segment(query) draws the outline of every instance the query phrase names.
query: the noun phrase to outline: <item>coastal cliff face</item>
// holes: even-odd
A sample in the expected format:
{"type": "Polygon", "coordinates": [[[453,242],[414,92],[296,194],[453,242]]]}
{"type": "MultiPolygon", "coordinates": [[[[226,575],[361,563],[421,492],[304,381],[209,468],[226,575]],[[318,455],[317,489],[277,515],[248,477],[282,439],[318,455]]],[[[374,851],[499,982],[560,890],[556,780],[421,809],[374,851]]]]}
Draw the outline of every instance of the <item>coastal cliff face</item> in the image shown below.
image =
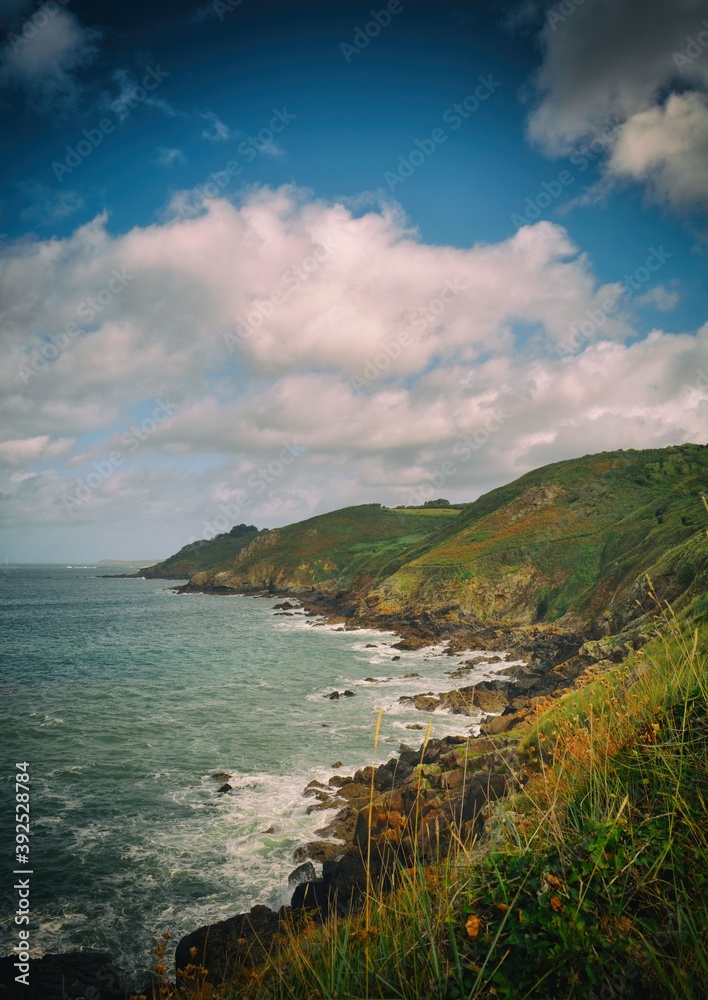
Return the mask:
{"type": "Polygon", "coordinates": [[[704,517],[701,495],[708,487],[708,446],[688,445],[655,450],[611,452],[540,468],[458,510],[388,509],[373,505],[348,508],[265,533],[228,560],[191,577],[190,589],[230,592],[293,593],[336,597],[346,617],[362,622],[388,624],[397,620],[434,620],[452,630],[459,626],[482,628],[498,625],[515,628],[539,625],[603,633],[616,631],[638,614],[644,577],[648,572],[679,601],[705,589],[707,567],[704,548],[695,543],[704,517]]]}

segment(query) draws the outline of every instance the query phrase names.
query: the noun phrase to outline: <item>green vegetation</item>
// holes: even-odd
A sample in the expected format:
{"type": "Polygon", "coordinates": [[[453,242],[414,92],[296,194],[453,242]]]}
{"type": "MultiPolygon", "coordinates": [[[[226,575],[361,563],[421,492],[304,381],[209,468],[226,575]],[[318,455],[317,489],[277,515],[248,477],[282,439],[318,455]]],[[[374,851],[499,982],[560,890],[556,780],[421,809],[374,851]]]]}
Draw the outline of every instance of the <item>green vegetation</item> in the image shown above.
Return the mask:
{"type": "Polygon", "coordinates": [[[169,558],[157,564],[145,567],[139,570],[139,575],[150,578],[188,579],[195,574],[234,557],[261,533],[254,525],[241,524],[232,528],[228,533],[220,534],[211,539],[198,540],[185,546],[169,558]]]}
{"type": "Polygon", "coordinates": [[[376,503],[346,508],[265,533],[237,556],[194,578],[191,582],[198,586],[206,584],[242,591],[252,590],[293,591],[313,589],[332,591],[350,588],[355,592],[367,587],[371,582],[395,571],[405,560],[409,551],[445,524],[455,520],[459,513],[456,509],[387,509],[376,503]]]}
{"type": "Polygon", "coordinates": [[[645,648],[558,700],[528,728],[516,750],[521,792],[491,805],[485,841],[457,842],[444,861],[399,870],[394,891],[384,894],[370,881],[366,907],[356,916],[320,924],[298,920],[262,968],[242,968],[233,983],[217,989],[205,983],[196,969],[192,986],[176,994],[164,978],[159,996],[210,1000],[352,1000],[364,997],[450,1000],[482,998],[587,998],[593,1000],[618,998],[698,1000],[708,994],[708,832],[705,821],[708,792],[708,721],[706,645],[708,622],[695,599],[678,617],[666,606],[655,625],[655,637],[645,648]]]}
{"type": "MultiPolygon", "coordinates": [[[[201,575],[204,582],[256,589],[346,588],[353,601],[375,609],[446,611],[451,605],[482,621],[593,623],[596,637],[580,650],[586,665],[571,687],[539,700],[513,731],[492,739],[515,782],[516,792],[486,805],[484,832],[469,839],[469,822],[454,831],[451,849],[438,861],[415,854],[412,868],[398,863],[391,888],[383,889],[369,866],[362,912],[319,924],[299,910],[263,966],[240,967],[233,982],[214,988],[199,967],[176,991],[159,965],[161,1000],[354,1000],[360,998],[503,1000],[563,998],[583,1000],[698,1000],[708,995],[708,656],[708,549],[701,489],[708,471],[708,448],[689,445],[660,451],[611,453],[538,469],[451,516],[450,508],[387,510],[376,505],[345,509],[258,537],[221,571],[201,575]]],[[[415,813],[428,790],[421,762],[415,801],[415,813]]],[[[474,761],[475,743],[458,748],[466,760],[474,761]]],[[[393,824],[394,812],[377,818],[393,824]]],[[[409,826],[412,844],[419,830],[409,826]]]]}
{"type": "Polygon", "coordinates": [[[316,590],[345,593],[355,611],[370,620],[398,615],[445,614],[470,624],[530,625],[535,622],[581,629],[605,617],[614,631],[635,613],[636,581],[649,571],[657,578],[660,596],[682,601],[679,591],[706,590],[708,556],[694,542],[700,525],[700,496],[708,481],[708,447],[697,444],[654,450],[604,453],[543,467],[468,504],[455,507],[440,499],[422,508],[386,509],[377,504],[350,507],[268,532],[240,552],[217,561],[217,552],[203,553],[213,561],[191,581],[197,587],[216,586],[240,592],[256,591],[289,592],[316,590]],[[670,595],[663,592],[664,581],[673,589],[670,595]]]}

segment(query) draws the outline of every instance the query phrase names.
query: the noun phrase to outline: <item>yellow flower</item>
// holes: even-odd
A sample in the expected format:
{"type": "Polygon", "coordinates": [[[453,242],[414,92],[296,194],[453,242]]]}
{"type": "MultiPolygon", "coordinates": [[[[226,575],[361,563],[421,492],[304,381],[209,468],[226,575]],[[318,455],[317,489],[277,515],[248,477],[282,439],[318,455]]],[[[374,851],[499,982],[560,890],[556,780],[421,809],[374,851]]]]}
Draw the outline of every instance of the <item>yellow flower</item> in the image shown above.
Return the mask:
{"type": "Polygon", "coordinates": [[[480,919],[476,915],[472,914],[467,918],[466,925],[466,930],[468,935],[471,940],[474,940],[478,935],[480,927],[480,919]]]}

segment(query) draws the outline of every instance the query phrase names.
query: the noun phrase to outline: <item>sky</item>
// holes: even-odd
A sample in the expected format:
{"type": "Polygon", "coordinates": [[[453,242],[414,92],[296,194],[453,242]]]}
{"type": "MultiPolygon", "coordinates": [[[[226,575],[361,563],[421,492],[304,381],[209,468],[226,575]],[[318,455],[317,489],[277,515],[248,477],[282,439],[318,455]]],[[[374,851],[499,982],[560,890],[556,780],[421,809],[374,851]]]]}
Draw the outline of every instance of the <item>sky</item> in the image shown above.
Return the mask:
{"type": "Polygon", "coordinates": [[[91,562],[104,558],[153,560],[242,522],[269,528],[356,503],[415,504],[440,497],[464,503],[541,465],[592,453],[705,441],[708,427],[708,2],[704,0],[578,0],[478,3],[443,0],[280,2],[241,0],[104,4],[78,0],[0,0],[0,337],[0,562],[91,562]]]}

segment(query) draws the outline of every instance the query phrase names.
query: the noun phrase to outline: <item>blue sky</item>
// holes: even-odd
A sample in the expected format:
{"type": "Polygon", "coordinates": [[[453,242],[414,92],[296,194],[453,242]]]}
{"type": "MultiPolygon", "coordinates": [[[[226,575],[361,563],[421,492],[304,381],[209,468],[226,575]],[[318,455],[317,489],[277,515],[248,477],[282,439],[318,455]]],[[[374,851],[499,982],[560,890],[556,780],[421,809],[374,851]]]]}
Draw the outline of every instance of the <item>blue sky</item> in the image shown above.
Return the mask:
{"type": "Polygon", "coordinates": [[[543,463],[587,452],[705,440],[707,367],[705,210],[708,203],[708,10],[699,0],[480,4],[394,0],[390,4],[229,2],[106,5],[1,2],[0,101],[4,147],[0,177],[0,318],[4,348],[0,557],[13,561],[156,557],[241,519],[269,527],[353,502],[409,503],[429,492],[464,501],[543,463]],[[475,448],[465,460],[461,442],[476,433],[475,448]]]}

